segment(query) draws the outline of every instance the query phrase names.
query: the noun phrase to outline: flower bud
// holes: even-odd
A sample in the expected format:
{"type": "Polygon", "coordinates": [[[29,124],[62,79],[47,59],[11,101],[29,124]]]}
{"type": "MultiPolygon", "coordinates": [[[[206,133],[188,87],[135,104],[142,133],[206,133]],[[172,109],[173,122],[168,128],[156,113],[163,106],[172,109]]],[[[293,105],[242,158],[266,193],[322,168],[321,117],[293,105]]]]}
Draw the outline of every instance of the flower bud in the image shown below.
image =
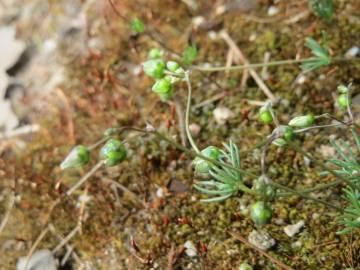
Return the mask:
{"type": "Polygon", "coordinates": [[[282,138],[278,138],[276,139],[272,142],[272,143],[277,146],[282,147],[286,145],[287,143],[285,142],[287,141],[282,138]]]}
{"type": "Polygon", "coordinates": [[[143,63],[143,68],[145,73],[149,76],[153,78],[158,79],[162,78],[164,76],[165,68],[165,62],[160,59],[152,59],[143,63]]]}
{"type": "Polygon", "coordinates": [[[261,107],[259,116],[261,121],[265,124],[270,124],[273,120],[272,114],[271,114],[270,110],[269,110],[267,105],[266,105],[262,107],[261,107]]]}
{"type": "Polygon", "coordinates": [[[345,94],[349,92],[349,88],[347,86],[343,85],[339,85],[337,88],[337,89],[340,93],[345,94]]]}
{"type": "Polygon", "coordinates": [[[173,61],[168,61],[166,64],[167,69],[172,72],[176,72],[177,70],[177,68],[178,70],[180,66],[177,62],[173,61]]]}
{"type": "Polygon", "coordinates": [[[285,140],[290,141],[294,139],[295,134],[293,128],[289,126],[281,125],[280,127],[282,131],[283,137],[285,140]]]}
{"type": "Polygon", "coordinates": [[[261,226],[266,224],[269,223],[272,217],[273,212],[271,208],[267,203],[263,201],[261,201],[254,203],[251,207],[251,218],[253,221],[257,226],[261,226]]]}
{"type": "Polygon", "coordinates": [[[153,86],[152,89],[154,92],[158,94],[162,101],[167,101],[172,97],[173,93],[173,91],[171,83],[169,79],[170,78],[162,78],[164,79],[157,80],[153,86]]]}
{"type": "Polygon", "coordinates": [[[157,59],[161,58],[164,54],[164,53],[161,49],[157,48],[153,48],[149,51],[148,58],[151,59],[157,59]]]}
{"type": "Polygon", "coordinates": [[[351,104],[352,102],[350,95],[349,97],[347,93],[346,94],[342,94],[338,96],[337,101],[339,108],[343,110],[346,110],[348,106],[348,102],[350,107],[351,104]]]}
{"type": "Polygon", "coordinates": [[[86,147],[82,145],[78,145],[72,149],[68,155],[61,164],[60,166],[62,170],[79,167],[86,165],[90,160],[90,151],[86,147]]]}
{"type": "Polygon", "coordinates": [[[310,126],[314,123],[315,119],[314,116],[309,114],[310,115],[300,116],[296,117],[291,120],[290,121],[288,125],[294,127],[305,128],[310,126]]]}
{"type": "Polygon", "coordinates": [[[127,154],[124,145],[119,140],[113,139],[109,139],[103,147],[101,148],[100,153],[100,158],[104,161],[105,165],[110,166],[114,166],[120,163],[124,160],[125,160],[127,154]]]}
{"type": "MultiPolygon", "coordinates": [[[[193,164],[195,167],[195,172],[199,174],[204,174],[208,173],[211,169],[213,165],[212,163],[208,161],[203,159],[200,157],[196,157],[193,162],[193,164]]],[[[216,147],[212,146],[209,146],[201,151],[201,154],[206,157],[214,160],[218,160],[221,154],[220,149],[216,147]]]]}

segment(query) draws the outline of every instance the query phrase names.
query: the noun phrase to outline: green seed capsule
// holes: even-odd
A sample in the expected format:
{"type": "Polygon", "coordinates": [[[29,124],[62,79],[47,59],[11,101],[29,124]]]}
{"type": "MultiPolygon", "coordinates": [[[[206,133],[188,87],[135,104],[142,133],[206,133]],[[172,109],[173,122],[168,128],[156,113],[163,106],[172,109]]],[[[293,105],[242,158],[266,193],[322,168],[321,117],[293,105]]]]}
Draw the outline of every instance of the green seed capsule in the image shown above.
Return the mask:
{"type": "Polygon", "coordinates": [[[101,148],[100,153],[100,158],[104,161],[107,166],[114,166],[120,163],[124,160],[125,160],[127,154],[124,146],[119,140],[113,139],[109,139],[103,147],[101,148]]]}
{"type": "Polygon", "coordinates": [[[264,106],[260,109],[260,113],[259,115],[260,119],[264,124],[268,124],[272,123],[273,119],[272,115],[269,109],[268,110],[268,106],[264,106]]]}
{"type": "Polygon", "coordinates": [[[82,145],[78,145],[72,149],[68,155],[61,164],[60,166],[62,170],[79,167],[86,165],[90,160],[90,151],[86,147],[82,145]]]}
{"type": "Polygon", "coordinates": [[[295,135],[293,128],[289,126],[281,125],[283,126],[279,126],[282,128],[283,136],[283,138],[288,141],[290,141],[294,139],[295,135]]]}
{"type": "Polygon", "coordinates": [[[149,76],[156,79],[160,79],[164,76],[165,68],[165,62],[160,59],[152,59],[143,63],[143,68],[145,73],[149,76]]]}
{"type": "MultiPolygon", "coordinates": [[[[199,157],[196,157],[193,162],[193,163],[195,167],[195,172],[199,174],[204,174],[208,173],[211,169],[213,165],[212,163],[205,160],[199,157]]],[[[221,154],[220,149],[216,147],[212,146],[209,146],[201,151],[201,154],[206,157],[216,160],[218,160],[221,154]]]]}
{"type": "Polygon", "coordinates": [[[264,182],[265,181],[261,178],[255,180],[254,184],[252,188],[253,189],[260,195],[263,199],[268,201],[274,199],[274,198],[276,194],[276,190],[270,185],[264,182]]]}
{"type": "Polygon", "coordinates": [[[351,105],[352,101],[350,96],[347,95],[349,94],[341,94],[337,99],[338,105],[340,109],[344,110],[348,109],[347,108],[349,102],[349,106],[351,105]]]}
{"type": "Polygon", "coordinates": [[[180,66],[177,62],[173,61],[168,61],[166,64],[167,69],[172,72],[176,72],[177,70],[177,68],[178,70],[180,66]]]}
{"type": "Polygon", "coordinates": [[[282,138],[279,138],[275,139],[272,143],[277,146],[282,147],[286,145],[287,144],[286,140],[285,140],[282,138]]]}
{"type": "Polygon", "coordinates": [[[310,126],[314,123],[315,119],[314,116],[309,114],[310,115],[300,116],[296,117],[291,120],[290,121],[288,125],[294,127],[305,128],[310,126]]]}
{"type": "Polygon", "coordinates": [[[156,81],[152,88],[152,91],[159,94],[162,93],[169,93],[167,92],[171,91],[172,86],[170,81],[168,79],[164,78],[156,81]]]}
{"type": "Polygon", "coordinates": [[[251,266],[247,263],[242,263],[239,268],[239,270],[253,270],[252,266],[251,266]]]}
{"type": "Polygon", "coordinates": [[[345,94],[349,92],[349,88],[347,86],[343,85],[339,85],[337,88],[337,89],[340,93],[345,94]]]}
{"type": "Polygon", "coordinates": [[[161,49],[157,48],[153,48],[149,51],[148,58],[151,59],[158,59],[162,57],[163,57],[164,53],[161,49]]]}
{"type": "Polygon", "coordinates": [[[261,201],[254,203],[251,207],[251,218],[256,225],[259,226],[265,225],[265,224],[269,223],[272,217],[273,212],[271,208],[267,203],[263,201],[261,201]]]}

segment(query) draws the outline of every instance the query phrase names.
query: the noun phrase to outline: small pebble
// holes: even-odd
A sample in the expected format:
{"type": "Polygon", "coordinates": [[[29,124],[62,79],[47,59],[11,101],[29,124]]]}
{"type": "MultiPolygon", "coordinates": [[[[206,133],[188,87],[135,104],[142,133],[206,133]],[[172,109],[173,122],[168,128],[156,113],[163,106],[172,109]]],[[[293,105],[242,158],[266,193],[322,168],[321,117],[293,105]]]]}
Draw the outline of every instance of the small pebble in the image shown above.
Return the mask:
{"type": "Polygon", "coordinates": [[[228,119],[229,120],[233,115],[233,112],[229,109],[225,107],[217,107],[213,112],[215,120],[218,124],[222,125],[226,123],[228,119]]]}
{"type": "Polygon", "coordinates": [[[192,241],[189,240],[185,242],[184,247],[186,248],[185,251],[186,255],[190,257],[194,257],[197,256],[197,251],[192,241]]]}
{"type": "Polygon", "coordinates": [[[360,48],[356,46],[351,47],[345,54],[345,57],[348,58],[352,58],[357,56],[360,52],[360,48]]]}
{"type": "Polygon", "coordinates": [[[275,6],[270,6],[268,10],[268,16],[272,16],[276,15],[279,11],[279,9],[275,6]]]}
{"type": "Polygon", "coordinates": [[[271,248],[271,247],[275,245],[275,240],[265,231],[261,230],[257,231],[258,230],[253,230],[249,235],[248,239],[250,243],[254,245],[262,250],[267,250],[271,248]]]}
{"type": "Polygon", "coordinates": [[[201,130],[201,127],[198,125],[194,123],[189,125],[189,129],[191,133],[191,134],[193,137],[197,137],[199,134],[201,130]]]}
{"type": "Polygon", "coordinates": [[[284,227],[284,232],[290,237],[292,237],[299,232],[302,227],[304,226],[305,222],[302,220],[296,223],[297,224],[288,225],[284,227]]]}
{"type": "Polygon", "coordinates": [[[51,251],[49,250],[43,249],[45,250],[39,250],[34,253],[30,258],[27,265],[27,257],[25,256],[20,258],[18,261],[16,268],[18,270],[25,270],[25,267],[27,266],[27,270],[57,270],[58,268],[58,262],[54,257],[51,251]]]}

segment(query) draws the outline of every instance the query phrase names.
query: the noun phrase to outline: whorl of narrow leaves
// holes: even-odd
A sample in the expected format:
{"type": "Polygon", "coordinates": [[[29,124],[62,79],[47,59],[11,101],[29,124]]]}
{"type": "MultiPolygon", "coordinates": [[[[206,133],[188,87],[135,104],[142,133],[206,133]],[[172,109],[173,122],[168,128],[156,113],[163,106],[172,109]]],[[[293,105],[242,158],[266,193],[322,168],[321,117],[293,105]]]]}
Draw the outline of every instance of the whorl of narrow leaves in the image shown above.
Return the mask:
{"type": "Polygon", "coordinates": [[[328,21],[332,18],[334,10],[333,0],[310,0],[309,3],[310,8],[315,14],[323,19],[328,21]]]}
{"type": "Polygon", "coordinates": [[[301,66],[304,72],[308,72],[312,70],[316,69],[322,66],[326,66],[330,64],[331,62],[331,58],[327,49],[323,47],[313,39],[309,37],[305,39],[305,45],[310,49],[313,55],[313,59],[310,61],[303,63],[301,66]]]}

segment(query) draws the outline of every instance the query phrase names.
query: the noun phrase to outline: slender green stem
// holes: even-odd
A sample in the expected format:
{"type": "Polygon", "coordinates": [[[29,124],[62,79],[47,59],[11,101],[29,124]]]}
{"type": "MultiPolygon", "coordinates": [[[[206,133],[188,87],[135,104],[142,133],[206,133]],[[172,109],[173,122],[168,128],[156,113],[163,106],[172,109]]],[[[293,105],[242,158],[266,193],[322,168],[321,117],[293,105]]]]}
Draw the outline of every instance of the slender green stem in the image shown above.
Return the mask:
{"type": "Polygon", "coordinates": [[[185,128],[188,139],[193,149],[198,153],[200,153],[200,151],[192,137],[191,133],[189,129],[189,119],[191,106],[191,102],[192,88],[191,83],[188,72],[186,72],[185,75],[185,79],[187,83],[188,93],[186,109],[185,120],[185,128]]]}
{"type": "MultiPolygon", "coordinates": [[[[344,182],[342,181],[344,180],[338,179],[336,180],[325,184],[321,184],[312,188],[299,189],[295,190],[297,191],[304,194],[305,193],[309,193],[322,190],[331,187],[337,186],[344,182]]],[[[291,196],[292,194],[288,193],[282,193],[276,194],[281,197],[291,196]]]]}
{"type": "Polygon", "coordinates": [[[104,165],[104,161],[100,161],[88,172],[72,187],[66,192],[66,195],[69,196],[77,189],[83,184],[99,169],[104,165]]]}
{"type": "MultiPolygon", "coordinates": [[[[144,133],[153,134],[157,137],[167,142],[176,148],[189,155],[193,157],[198,157],[203,159],[213,164],[231,169],[255,179],[259,178],[259,176],[253,173],[246,171],[240,169],[229,164],[223,163],[213,159],[209,158],[198,153],[188,149],[182,145],[172,140],[166,136],[159,132],[155,130],[149,131],[137,128],[131,127],[117,129],[122,132],[126,129],[130,129],[136,131],[144,133]]],[[[301,191],[295,190],[274,182],[270,181],[268,183],[275,187],[286,191],[291,194],[299,196],[305,199],[312,200],[330,207],[343,212],[343,209],[340,208],[320,199],[317,199],[305,194],[301,191]]],[[[240,190],[247,193],[253,194],[253,190],[249,189],[245,185],[238,188],[240,190]]]]}
{"type": "MultiPolygon", "coordinates": [[[[317,58],[311,57],[312,58],[297,59],[293,59],[274,61],[266,63],[256,63],[252,64],[240,65],[228,67],[224,66],[216,67],[209,67],[193,66],[191,70],[195,70],[207,72],[228,71],[243,70],[245,69],[258,68],[275,66],[284,65],[289,65],[303,63],[312,62],[317,60],[317,58]]],[[[349,59],[341,57],[336,57],[338,58],[332,58],[331,60],[332,62],[347,61],[359,61],[360,59],[360,58],[355,58],[349,59]]]]}
{"type": "Polygon", "coordinates": [[[345,182],[350,186],[354,188],[356,188],[352,182],[346,178],[339,174],[334,171],[321,162],[316,159],[303,150],[303,149],[294,143],[290,141],[288,141],[288,144],[296,151],[300,153],[304,156],[308,158],[315,164],[319,166],[326,171],[327,171],[333,175],[337,178],[342,180],[342,182],[345,182]]]}
{"type": "Polygon", "coordinates": [[[289,188],[280,184],[276,183],[272,181],[269,181],[269,184],[277,188],[288,191],[288,192],[303,198],[306,199],[314,201],[320,203],[337,210],[341,212],[344,212],[344,209],[335,205],[332,204],[326,201],[312,197],[296,190],[289,188]]]}

